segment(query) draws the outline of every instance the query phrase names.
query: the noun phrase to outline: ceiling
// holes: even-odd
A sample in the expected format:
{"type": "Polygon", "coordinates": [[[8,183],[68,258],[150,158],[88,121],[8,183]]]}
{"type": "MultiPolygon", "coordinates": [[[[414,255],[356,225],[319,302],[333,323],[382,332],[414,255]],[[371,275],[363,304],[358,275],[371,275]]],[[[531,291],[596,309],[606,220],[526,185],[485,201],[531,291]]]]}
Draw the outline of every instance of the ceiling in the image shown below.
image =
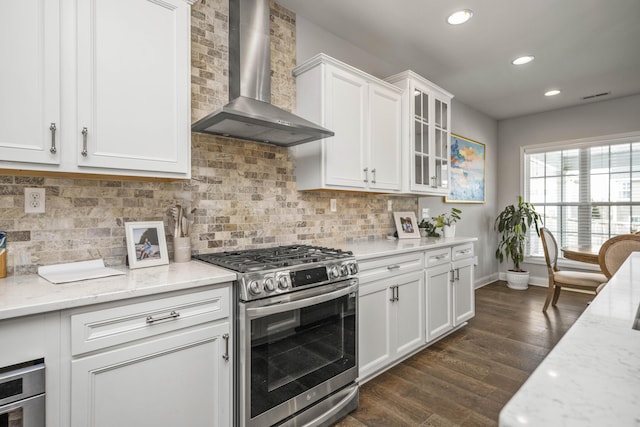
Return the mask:
{"type": "Polygon", "coordinates": [[[396,72],[411,69],[454,94],[457,100],[498,120],[640,93],[640,0],[395,0],[391,2],[387,0],[276,0],[280,4],[306,19],[388,63],[398,65],[396,72]],[[446,17],[453,11],[469,8],[473,11],[473,18],[464,25],[452,26],[446,23],[446,17]],[[534,55],[535,61],[518,67],[511,64],[512,60],[521,55],[534,55]],[[551,89],[561,89],[561,94],[545,98],[544,93],[551,89]],[[588,100],[581,98],[605,92],[611,94],[588,100]]]}

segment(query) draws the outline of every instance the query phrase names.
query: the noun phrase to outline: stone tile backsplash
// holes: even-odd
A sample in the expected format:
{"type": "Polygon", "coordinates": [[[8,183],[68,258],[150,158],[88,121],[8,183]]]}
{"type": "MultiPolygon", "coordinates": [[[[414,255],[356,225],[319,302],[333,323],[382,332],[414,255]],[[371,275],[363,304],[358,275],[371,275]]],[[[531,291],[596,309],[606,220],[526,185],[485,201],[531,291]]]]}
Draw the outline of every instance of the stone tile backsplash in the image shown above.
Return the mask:
{"type": "MultiPolygon", "coordinates": [[[[42,265],[102,258],[111,266],[124,266],[126,251],[124,222],[164,220],[170,255],[172,251],[172,221],[170,209],[177,203],[195,210],[191,239],[193,253],[298,243],[316,244],[340,247],[346,240],[383,238],[395,229],[391,213],[387,211],[387,200],[393,199],[395,211],[418,211],[417,198],[342,192],[300,192],[296,190],[293,163],[286,148],[194,133],[192,137],[192,179],[188,181],[150,182],[106,177],[102,179],[0,175],[0,230],[7,231],[8,275],[31,274],[42,265]],[[46,212],[42,214],[24,214],[24,189],[31,187],[46,188],[46,212]],[[337,199],[337,213],[330,212],[330,199],[337,199]]],[[[224,0],[202,0],[192,6],[192,120],[196,120],[228,102],[227,54],[228,2],[224,0]]],[[[295,64],[295,14],[272,2],[272,103],[291,111],[295,111],[295,81],[291,74],[295,64]]]]}

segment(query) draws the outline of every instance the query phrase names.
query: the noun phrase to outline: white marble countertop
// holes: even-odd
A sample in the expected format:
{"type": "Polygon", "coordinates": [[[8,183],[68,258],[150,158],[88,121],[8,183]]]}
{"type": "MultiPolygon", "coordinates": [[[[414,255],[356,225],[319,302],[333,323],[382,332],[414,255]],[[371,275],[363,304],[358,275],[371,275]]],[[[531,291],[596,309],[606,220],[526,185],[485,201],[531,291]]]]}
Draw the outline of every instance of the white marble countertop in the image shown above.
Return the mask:
{"type": "Polygon", "coordinates": [[[237,275],[233,272],[198,261],[191,261],[184,263],[172,263],[160,266],[135,269],[120,268],[124,275],[59,284],[53,284],[37,275],[14,276],[0,280],[0,320],[22,316],[88,305],[137,297],[234,281],[237,275]]]}
{"type": "Polygon", "coordinates": [[[352,251],[358,260],[418,251],[422,251],[432,249],[460,244],[477,241],[477,237],[466,237],[440,238],[428,237],[430,238],[410,239],[370,240],[347,243],[343,249],[352,251]]]}
{"type": "Polygon", "coordinates": [[[640,426],[640,331],[631,329],[640,304],[640,253],[635,252],[624,264],[503,409],[500,414],[499,425],[503,427],[530,426],[636,426],[640,426]]]}

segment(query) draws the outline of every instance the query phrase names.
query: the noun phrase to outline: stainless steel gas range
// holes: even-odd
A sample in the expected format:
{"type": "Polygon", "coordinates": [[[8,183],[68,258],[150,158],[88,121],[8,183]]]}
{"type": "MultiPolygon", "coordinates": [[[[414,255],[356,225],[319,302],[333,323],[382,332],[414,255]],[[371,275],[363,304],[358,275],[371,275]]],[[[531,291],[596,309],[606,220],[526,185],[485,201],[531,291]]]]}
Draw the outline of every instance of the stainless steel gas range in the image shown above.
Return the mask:
{"type": "Polygon", "coordinates": [[[193,258],[236,271],[238,276],[235,291],[237,300],[236,331],[236,425],[241,427],[294,426],[323,426],[331,424],[356,408],[358,404],[357,325],[358,267],[353,253],[335,249],[302,245],[294,245],[272,248],[198,255],[193,258]]]}

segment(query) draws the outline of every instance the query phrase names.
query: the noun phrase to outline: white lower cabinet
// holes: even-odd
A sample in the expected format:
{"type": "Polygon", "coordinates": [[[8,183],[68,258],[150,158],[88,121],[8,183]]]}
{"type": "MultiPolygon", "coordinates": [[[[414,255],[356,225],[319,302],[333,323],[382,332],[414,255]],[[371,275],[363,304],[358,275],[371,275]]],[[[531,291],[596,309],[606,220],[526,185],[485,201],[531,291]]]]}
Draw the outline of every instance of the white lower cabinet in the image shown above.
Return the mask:
{"type": "Polygon", "coordinates": [[[427,341],[430,341],[453,329],[453,316],[452,312],[453,306],[453,288],[450,281],[451,274],[450,263],[429,268],[426,272],[426,310],[427,314],[426,319],[427,341]]]}
{"type": "Polygon", "coordinates": [[[232,386],[230,306],[229,287],[176,295],[125,305],[112,305],[95,310],[70,313],[69,323],[71,332],[70,383],[70,423],[71,427],[152,426],[164,426],[225,427],[231,425],[232,386]]]}
{"type": "Polygon", "coordinates": [[[473,274],[473,245],[471,243],[448,248],[444,248],[426,252],[425,256],[426,272],[426,336],[427,342],[432,341],[455,328],[471,318],[475,315],[474,283],[473,274]]]}
{"type": "Polygon", "coordinates": [[[374,375],[390,364],[410,353],[424,344],[424,280],[423,276],[424,258],[420,251],[406,254],[366,259],[359,262],[360,273],[359,306],[359,376],[361,381],[374,375]]]}
{"type": "Polygon", "coordinates": [[[405,274],[369,283],[361,286],[359,296],[359,375],[361,380],[371,376],[382,368],[390,364],[421,346],[424,342],[424,332],[423,323],[424,311],[422,302],[424,289],[423,273],[419,271],[405,274]]]}
{"type": "Polygon", "coordinates": [[[426,250],[416,247],[415,251],[394,255],[367,257],[358,257],[360,273],[358,332],[359,336],[359,379],[361,383],[368,380],[463,324],[475,315],[473,267],[473,243],[460,243],[455,245],[426,250]]]}

